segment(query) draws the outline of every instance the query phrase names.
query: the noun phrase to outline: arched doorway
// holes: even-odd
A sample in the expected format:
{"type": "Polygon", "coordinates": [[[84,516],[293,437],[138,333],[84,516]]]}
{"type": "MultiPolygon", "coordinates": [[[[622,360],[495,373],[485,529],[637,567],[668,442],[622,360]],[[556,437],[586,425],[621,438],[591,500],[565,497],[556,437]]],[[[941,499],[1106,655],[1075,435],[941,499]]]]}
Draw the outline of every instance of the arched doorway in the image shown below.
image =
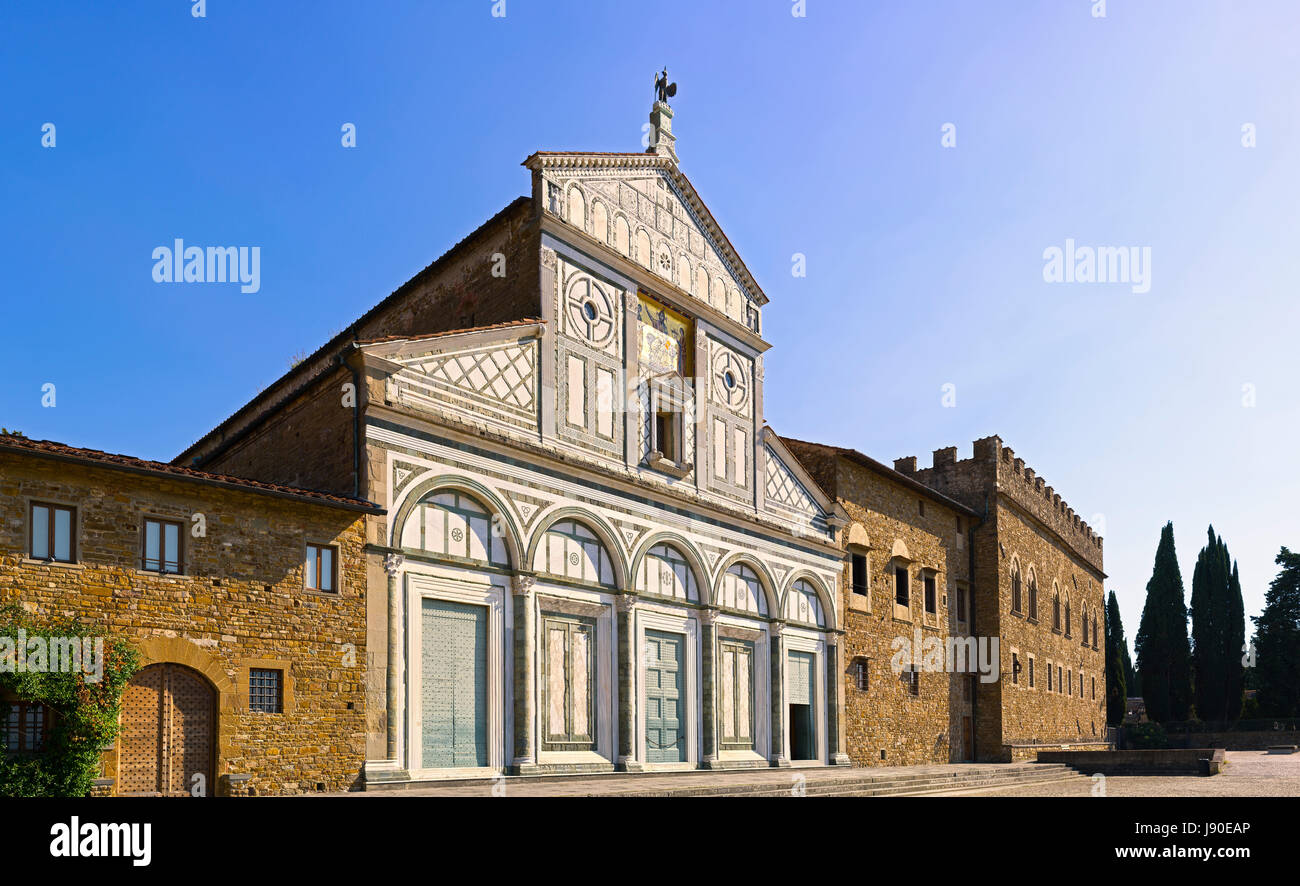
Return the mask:
{"type": "Polygon", "coordinates": [[[171,663],[160,663],[143,668],[128,684],[123,696],[119,753],[117,793],[121,794],[210,795],[213,783],[214,753],[217,725],[215,690],[203,676],[188,667],[171,663]]]}

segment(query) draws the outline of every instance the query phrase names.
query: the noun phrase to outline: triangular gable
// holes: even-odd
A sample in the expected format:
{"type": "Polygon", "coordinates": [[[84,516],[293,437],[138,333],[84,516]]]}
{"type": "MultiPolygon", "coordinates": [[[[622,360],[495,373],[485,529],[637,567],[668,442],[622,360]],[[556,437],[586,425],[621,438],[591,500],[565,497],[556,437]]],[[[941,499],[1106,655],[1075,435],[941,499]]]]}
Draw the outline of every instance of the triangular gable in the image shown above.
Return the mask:
{"type": "Polygon", "coordinates": [[[801,525],[810,525],[819,532],[830,533],[843,519],[840,506],[828,497],[774,432],[764,427],[762,439],[765,457],[764,504],[767,510],[801,525]]]}
{"type": "Polygon", "coordinates": [[[524,164],[543,177],[542,208],[735,320],[758,333],[758,309],[767,303],[767,298],[687,178],[669,160],[654,154],[564,154],[547,152],[532,155],[524,164]]]}
{"type": "Polygon", "coordinates": [[[478,421],[486,418],[517,428],[536,429],[539,391],[539,355],[540,323],[530,323],[501,328],[361,345],[368,356],[382,360],[391,370],[387,383],[387,399],[423,411],[458,413],[478,421]]]}

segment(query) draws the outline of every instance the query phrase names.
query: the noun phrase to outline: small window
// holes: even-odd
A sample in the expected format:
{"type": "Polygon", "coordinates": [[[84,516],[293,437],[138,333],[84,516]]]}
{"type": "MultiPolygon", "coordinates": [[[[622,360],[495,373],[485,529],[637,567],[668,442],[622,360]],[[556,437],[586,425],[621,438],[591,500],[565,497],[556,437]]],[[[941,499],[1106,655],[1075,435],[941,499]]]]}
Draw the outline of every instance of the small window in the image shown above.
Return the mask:
{"type": "Polygon", "coordinates": [[[1091,678],[1091,699],[1094,700],[1096,699],[1096,683],[1095,676],[1091,678]]]}
{"type": "Polygon", "coordinates": [[[865,554],[853,553],[851,557],[852,571],[852,592],[861,595],[868,595],[868,575],[867,558],[865,554]]]}
{"type": "Polygon", "coordinates": [[[76,554],[75,533],[75,509],[67,506],[33,503],[30,508],[29,530],[30,552],[31,559],[70,563],[75,561],[76,554]]]}
{"type": "Polygon", "coordinates": [[[1017,653],[1013,652],[1012,655],[1012,682],[1015,686],[1019,684],[1019,675],[1021,667],[1017,653]]]}
{"type": "Polygon", "coordinates": [[[967,589],[959,587],[956,592],[957,612],[957,621],[964,623],[967,621],[967,589]]]}
{"type": "Polygon", "coordinates": [[[3,723],[0,723],[0,751],[9,754],[34,753],[43,750],[52,724],[53,710],[40,703],[19,701],[15,699],[6,699],[8,713],[3,723]]]}
{"type": "Polygon", "coordinates": [[[854,684],[857,689],[865,692],[869,690],[869,662],[864,659],[860,659],[855,662],[854,669],[854,684]]]}
{"type": "Polygon", "coordinates": [[[305,584],[306,589],[330,593],[337,592],[337,549],[332,546],[308,544],[307,549],[305,584]]]}
{"type": "Polygon", "coordinates": [[[1073,689],[1074,685],[1073,680],[1073,674],[1072,670],[1067,671],[1068,685],[1068,694],[1073,698],[1073,689]]]}
{"type": "Polygon", "coordinates": [[[1049,692],[1053,691],[1053,668],[1049,661],[1047,671],[1047,675],[1048,679],[1047,690],[1049,692]]]}
{"type": "Polygon", "coordinates": [[[1027,679],[1029,688],[1034,688],[1035,684],[1035,660],[1033,656],[1028,657],[1027,679]]]}
{"type": "Polygon", "coordinates": [[[676,437],[676,415],[672,410],[661,408],[656,411],[654,424],[655,432],[655,449],[667,460],[676,463],[680,461],[676,437]]]}
{"type": "Polygon", "coordinates": [[[900,606],[906,607],[910,605],[909,580],[907,568],[900,566],[895,568],[896,590],[896,604],[900,606]]]}
{"type": "Polygon", "coordinates": [[[281,713],[283,696],[282,691],[282,671],[269,669],[250,669],[249,708],[250,712],[273,713],[281,713]]]}
{"type": "Polygon", "coordinates": [[[179,574],[181,570],[181,525],[175,522],[146,518],[144,522],[144,533],[142,563],[142,569],[166,574],[179,574]]]}
{"type": "Polygon", "coordinates": [[[1063,669],[1059,664],[1056,669],[1057,673],[1057,692],[1064,692],[1063,669]]]}
{"type": "Polygon", "coordinates": [[[919,697],[919,675],[920,673],[918,665],[910,665],[904,673],[904,678],[906,681],[908,693],[912,696],[919,697]]]}
{"type": "Polygon", "coordinates": [[[933,574],[927,574],[924,578],[924,601],[925,611],[928,615],[937,613],[937,602],[936,579],[933,574]]]}
{"type": "Polygon", "coordinates": [[[925,515],[925,504],[924,500],[918,500],[918,510],[919,516],[924,517],[925,515]]]}

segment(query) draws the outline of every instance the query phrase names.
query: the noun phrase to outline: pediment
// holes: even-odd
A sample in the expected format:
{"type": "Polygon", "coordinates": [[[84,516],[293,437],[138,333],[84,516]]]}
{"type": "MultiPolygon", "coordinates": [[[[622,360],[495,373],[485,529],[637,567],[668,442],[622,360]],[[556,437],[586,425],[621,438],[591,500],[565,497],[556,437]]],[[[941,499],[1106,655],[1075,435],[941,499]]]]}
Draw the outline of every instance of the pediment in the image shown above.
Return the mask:
{"type": "Polygon", "coordinates": [[[526,165],[541,171],[543,209],[569,224],[753,331],[759,333],[761,308],[768,300],[687,179],[669,162],[654,154],[599,155],[534,154],[526,165]]]}

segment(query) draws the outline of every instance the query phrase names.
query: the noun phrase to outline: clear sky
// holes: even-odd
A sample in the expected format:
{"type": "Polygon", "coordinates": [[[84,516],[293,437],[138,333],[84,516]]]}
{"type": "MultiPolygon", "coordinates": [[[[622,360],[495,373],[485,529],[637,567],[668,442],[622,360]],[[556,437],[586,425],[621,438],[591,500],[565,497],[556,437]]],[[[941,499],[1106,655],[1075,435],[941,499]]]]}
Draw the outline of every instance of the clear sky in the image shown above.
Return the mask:
{"type": "Polygon", "coordinates": [[[275,3],[207,0],[205,19],[191,16],[192,0],[101,3],[9,0],[0,9],[0,252],[8,366],[0,392],[0,424],[42,438],[168,460],[468,232],[530,186],[520,162],[535,149],[638,150],[659,67],[680,84],[674,123],[682,165],[769,296],[766,417],[780,433],[858,448],[884,461],[958,444],[996,432],[1106,536],[1105,565],[1133,640],[1162,523],[1173,519],[1186,586],[1211,521],[1240,563],[1248,615],[1258,613],[1279,546],[1300,547],[1296,460],[1300,427],[1300,252],[1296,248],[1300,179],[1300,6],[1292,0],[1107,0],[1105,18],[1094,17],[1095,0],[848,2],[774,0],[663,0],[654,4],[506,0],[504,18],[493,17],[494,0],[275,3]],[[152,251],[178,238],[195,245],[260,246],[262,289],[154,283],[152,251]],[[1045,250],[1077,245],[1150,248],[1150,291],[1123,284],[1044,282],[1045,250]],[[357,147],[341,146],[343,124],[356,124],[357,147]],[[807,277],[792,275],[793,254],[807,255],[807,277]],[[55,147],[42,147],[43,124],[54,123],[55,147]],[[44,384],[55,384],[55,407],[42,407],[44,384]],[[941,144],[947,123],[955,126],[956,147],[941,144]],[[955,386],[956,407],[942,405],[946,384],[955,386]]]}

